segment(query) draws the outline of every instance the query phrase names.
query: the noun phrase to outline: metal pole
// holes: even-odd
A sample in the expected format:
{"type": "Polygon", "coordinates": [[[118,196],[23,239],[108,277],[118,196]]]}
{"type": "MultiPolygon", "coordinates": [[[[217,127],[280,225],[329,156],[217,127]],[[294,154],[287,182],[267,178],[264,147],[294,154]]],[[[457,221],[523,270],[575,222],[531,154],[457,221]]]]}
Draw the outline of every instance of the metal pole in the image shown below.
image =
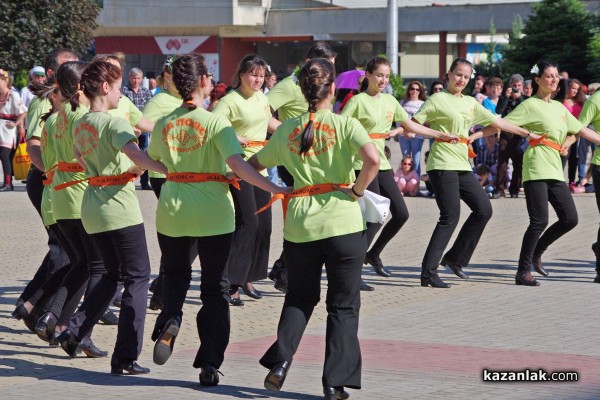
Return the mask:
{"type": "Polygon", "coordinates": [[[388,0],[388,16],[387,39],[387,55],[392,67],[392,73],[398,73],[398,9],[396,0],[388,0]]]}

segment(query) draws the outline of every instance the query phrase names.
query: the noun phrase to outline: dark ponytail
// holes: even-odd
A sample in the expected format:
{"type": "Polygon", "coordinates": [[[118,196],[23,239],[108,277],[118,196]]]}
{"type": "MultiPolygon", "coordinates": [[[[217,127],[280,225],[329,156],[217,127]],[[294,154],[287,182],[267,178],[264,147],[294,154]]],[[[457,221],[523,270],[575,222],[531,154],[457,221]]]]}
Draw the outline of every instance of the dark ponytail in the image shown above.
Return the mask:
{"type": "Polygon", "coordinates": [[[184,101],[188,104],[188,108],[192,110],[197,107],[191,103],[193,99],[193,93],[198,87],[201,78],[209,73],[206,66],[204,56],[197,54],[187,54],[178,57],[173,61],[171,66],[172,70],[172,75],[173,81],[178,92],[184,101]]]}
{"type": "MultiPolygon", "coordinates": [[[[91,100],[99,96],[100,88],[104,82],[107,82],[110,86],[121,77],[121,68],[114,65],[108,62],[102,61],[97,61],[90,64],[83,72],[79,81],[79,85],[70,97],[70,103],[75,111],[79,105],[79,90],[83,91],[86,97],[91,100]]],[[[66,98],[68,93],[63,92],[61,85],[61,92],[66,98]]]]}
{"type": "MultiPolygon", "coordinates": [[[[83,71],[89,65],[85,62],[79,61],[70,61],[61,64],[56,73],[56,87],[64,98],[69,100],[73,106],[72,98],[78,95],[79,84],[83,71]]],[[[77,107],[75,105],[73,109],[74,111],[77,107]]]]}
{"type": "Polygon", "coordinates": [[[330,89],[335,79],[335,71],[333,66],[329,60],[321,58],[317,58],[311,60],[304,65],[300,71],[299,78],[300,87],[303,94],[308,103],[309,121],[304,130],[301,137],[300,154],[303,155],[307,154],[313,145],[314,137],[314,115],[317,110],[318,103],[329,96],[330,89]]]}

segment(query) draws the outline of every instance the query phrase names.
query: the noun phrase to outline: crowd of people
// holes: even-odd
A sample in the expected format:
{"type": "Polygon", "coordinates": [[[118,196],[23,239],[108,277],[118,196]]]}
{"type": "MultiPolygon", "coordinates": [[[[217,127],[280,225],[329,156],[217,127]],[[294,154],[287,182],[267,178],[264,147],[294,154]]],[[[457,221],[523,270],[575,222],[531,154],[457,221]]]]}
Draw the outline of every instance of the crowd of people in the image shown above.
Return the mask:
{"type": "MultiPolygon", "coordinates": [[[[241,293],[259,300],[262,296],[252,283],[270,276],[285,296],[275,342],[266,351],[259,363],[269,370],[264,381],[265,389],[281,391],[307,324],[319,299],[323,265],[327,273],[327,340],[322,382],[325,399],[348,399],[346,388],[360,389],[361,354],[357,335],[361,291],[375,290],[360,278],[364,265],[370,265],[382,278],[391,276],[380,255],[410,217],[404,196],[418,196],[421,176],[441,212],[423,258],[420,284],[425,287],[451,288],[438,274],[440,264],[462,279],[492,213],[490,198],[525,193],[530,224],[524,235],[515,277],[516,285],[539,286],[531,271],[548,277],[541,258],[550,245],[577,225],[577,213],[571,192],[600,177],[600,154],[594,153],[589,171],[585,171],[588,147],[600,143],[600,135],[586,126],[600,127],[600,93],[586,99],[580,82],[571,78],[562,88],[558,65],[543,60],[531,67],[531,82],[513,74],[505,88],[502,79],[477,76],[473,95],[464,93],[475,72],[469,60],[456,58],[442,81],[433,81],[428,94],[420,81],[410,81],[402,102],[386,92],[392,68],[387,58],[375,57],[369,61],[355,91],[333,112],[336,95],[335,51],[324,41],[310,46],[305,62],[279,83],[264,58],[252,54],[241,59],[230,86],[214,81],[201,54],[168,57],[153,92],[141,85],[143,73],[137,67],[125,72],[123,54],[100,56],[83,63],[70,49],[57,49],[46,56],[45,66],[32,68],[27,91],[34,95],[27,107],[11,88],[10,73],[0,69],[0,94],[4,115],[0,131],[0,152],[5,178],[1,191],[12,190],[9,155],[27,122],[26,141],[32,164],[27,180],[27,193],[47,229],[49,250],[37,272],[20,295],[13,314],[44,341],[59,346],[70,356],[107,357],[90,339],[98,321],[119,325],[111,362],[111,374],[145,374],[151,371],[137,363],[142,347],[147,306],[160,311],[150,335],[154,342],[153,361],[160,366],[170,359],[184,318],[183,310],[196,257],[200,257],[202,305],[195,316],[200,344],[193,366],[200,369],[200,385],[217,386],[230,334],[229,306],[243,306],[241,293]],[[147,300],[151,270],[144,225],[134,184],[139,177],[142,189],[153,189],[157,197],[156,226],[161,257],[149,306],[147,300]],[[268,274],[271,229],[271,204],[281,199],[284,212],[284,251],[268,274]],[[390,199],[391,219],[384,224],[365,221],[359,202],[367,189],[390,199]],[[565,182],[563,168],[579,136],[578,181],[565,182]],[[389,162],[390,139],[398,140],[403,158],[396,171],[389,162]],[[449,249],[450,239],[459,222],[461,199],[472,211],[449,249]],[[424,138],[429,138],[425,175],[420,170],[424,138]],[[560,218],[548,228],[548,202],[560,218]],[[109,308],[113,303],[121,307],[118,318],[109,308]],[[512,178],[507,177],[512,159],[512,178]]],[[[600,260],[598,256],[595,282],[600,284],[600,260]]]]}

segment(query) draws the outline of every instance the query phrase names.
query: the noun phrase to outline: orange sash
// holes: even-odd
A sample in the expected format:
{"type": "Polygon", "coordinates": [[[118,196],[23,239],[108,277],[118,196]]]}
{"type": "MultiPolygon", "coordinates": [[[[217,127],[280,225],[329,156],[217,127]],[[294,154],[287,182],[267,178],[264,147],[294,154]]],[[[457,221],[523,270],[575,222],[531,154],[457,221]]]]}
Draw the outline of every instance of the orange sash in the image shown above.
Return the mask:
{"type": "Polygon", "coordinates": [[[383,139],[387,139],[388,135],[387,133],[370,133],[369,136],[372,139],[378,140],[383,139]]]}
{"type": "MultiPolygon", "coordinates": [[[[469,144],[469,140],[465,138],[458,138],[458,143],[466,145],[468,150],[468,157],[471,158],[475,158],[476,154],[473,150],[469,144]]],[[[435,139],[436,142],[451,143],[451,141],[449,141],[442,139],[435,139]]]]}
{"type": "Polygon", "coordinates": [[[178,173],[169,173],[167,176],[167,181],[182,182],[221,182],[230,184],[236,188],[236,189],[240,190],[239,179],[228,179],[225,175],[214,173],[201,173],[183,172],[178,173]]]}
{"type": "Polygon", "coordinates": [[[540,137],[540,139],[533,139],[529,140],[529,142],[530,146],[535,147],[539,145],[544,145],[549,147],[559,152],[560,152],[561,148],[561,145],[546,138],[549,135],[545,134],[540,137]]]}
{"type": "Polygon", "coordinates": [[[54,171],[49,171],[45,173],[46,179],[45,178],[42,182],[44,186],[47,186],[51,184],[54,176],[54,171]]]}
{"type": "Polygon", "coordinates": [[[58,191],[77,184],[82,182],[89,181],[89,185],[97,187],[102,187],[118,185],[123,185],[136,179],[136,175],[129,173],[123,173],[123,174],[111,176],[96,176],[83,179],[66,182],[61,184],[54,187],[54,190],[58,191]]]}
{"type": "Polygon", "coordinates": [[[265,146],[268,142],[268,140],[264,140],[266,141],[248,141],[248,143],[242,147],[261,147],[265,146]]]}
{"type": "MultiPolygon", "coordinates": [[[[288,204],[291,198],[296,197],[300,197],[317,195],[332,192],[337,190],[333,186],[336,184],[327,183],[323,184],[319,184],[307,186],[293,191],[294,192],[283,194],[285,193],[279,193],[274,195],[266,205],[258,210],[256,214],[260,213],[264,211],[270,207],[278,200],[282,200],[282,205],[283,209],[284,219],[287,211],[288,204]]],[[[337,184],[340,186],[348,186],[345,184],[337,184]]]]}

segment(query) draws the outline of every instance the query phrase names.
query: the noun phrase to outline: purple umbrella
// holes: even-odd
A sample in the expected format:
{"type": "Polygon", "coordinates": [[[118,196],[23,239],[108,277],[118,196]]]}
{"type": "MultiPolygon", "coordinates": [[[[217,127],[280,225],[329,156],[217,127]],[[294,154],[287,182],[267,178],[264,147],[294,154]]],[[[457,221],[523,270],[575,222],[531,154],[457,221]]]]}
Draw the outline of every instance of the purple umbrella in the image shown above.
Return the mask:
{"type": "Polygon", "coordinates": [[[337,89],[349,89],[358,90],[358,80],[360,76],[364,76],[365,71],[356,69],[348,71],[342,73],[337,76],[335,82],[337,89]]]}

